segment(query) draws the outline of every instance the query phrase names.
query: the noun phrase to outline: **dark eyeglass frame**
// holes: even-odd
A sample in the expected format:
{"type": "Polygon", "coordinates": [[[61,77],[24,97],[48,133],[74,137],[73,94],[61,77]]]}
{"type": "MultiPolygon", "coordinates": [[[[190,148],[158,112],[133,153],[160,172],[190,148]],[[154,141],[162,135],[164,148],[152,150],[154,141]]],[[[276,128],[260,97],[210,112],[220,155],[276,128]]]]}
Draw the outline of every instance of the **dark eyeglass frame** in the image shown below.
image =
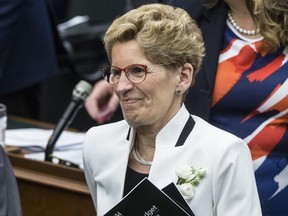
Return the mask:
{"type": "Polygon", "coordinates": [[[131,64],[133,65],[128,65],[128,66],[124,68],[120,68],[112,65],[110,66],[106,66],[102,67],[100,71],[101,71],[103,77],[109,84],[114,85],[118,84],[119,82],[120,76],[117,81],[118,82],[112,83],[109,82],[111,74],[110,72],[108,74],[107,71],[110,71],[106,68],[115,68],[119,70],[120,74],[121,74],[122,70],[125,74],[125,75],[129,81],[135,84],[137,84],[141,83],[146,79],[147,75],[147,70],[148,66],[147,65],[139,64],[131,64]],[[133,77],[127,69],[132,67],[135,66],[135,67],[139,66],[143,68],[145,73],[144,72],[143,80],[139,81],[140,82],[136,82],[132,80],[131,80],[129,76],[131,76],[133,77]]]}

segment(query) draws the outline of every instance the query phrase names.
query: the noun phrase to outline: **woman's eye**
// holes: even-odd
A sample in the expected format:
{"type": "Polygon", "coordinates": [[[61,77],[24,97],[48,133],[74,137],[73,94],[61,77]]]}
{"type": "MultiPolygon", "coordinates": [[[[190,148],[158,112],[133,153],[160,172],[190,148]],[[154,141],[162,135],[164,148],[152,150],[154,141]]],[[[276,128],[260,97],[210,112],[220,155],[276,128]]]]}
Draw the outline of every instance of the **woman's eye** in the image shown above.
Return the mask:
{"type": "Polygon", "coordinates": [[[111,74],[116,77],[120,76],[120,70],[113,70],[112,69],[111,74]]]}
{"type": "Polygon", "coordinates": [[[130,72],[132,75],[136,75],[139,76],[140,74],[140,76],[144,74],[145,73],[145,69],[141,67],[135,67],[131,68],[130,72]]]}

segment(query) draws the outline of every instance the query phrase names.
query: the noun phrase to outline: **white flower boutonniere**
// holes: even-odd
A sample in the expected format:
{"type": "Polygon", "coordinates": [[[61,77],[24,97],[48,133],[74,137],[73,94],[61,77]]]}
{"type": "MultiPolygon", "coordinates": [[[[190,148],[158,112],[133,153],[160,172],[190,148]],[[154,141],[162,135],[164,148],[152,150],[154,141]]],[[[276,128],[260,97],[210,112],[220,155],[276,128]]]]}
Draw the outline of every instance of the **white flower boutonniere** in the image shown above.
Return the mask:
{"type": "Polygon", "coordinates": [[[203,178],[204,178],[206,174],[206,170],[203,168],[197,169],[192,166],[190,166],[186,164],[182,164],[177,167],[176,172],[178,179],[176,184],[179,190],[185,199],[192,199],[194,195],[194,187],[198,185],[203,178]]]}

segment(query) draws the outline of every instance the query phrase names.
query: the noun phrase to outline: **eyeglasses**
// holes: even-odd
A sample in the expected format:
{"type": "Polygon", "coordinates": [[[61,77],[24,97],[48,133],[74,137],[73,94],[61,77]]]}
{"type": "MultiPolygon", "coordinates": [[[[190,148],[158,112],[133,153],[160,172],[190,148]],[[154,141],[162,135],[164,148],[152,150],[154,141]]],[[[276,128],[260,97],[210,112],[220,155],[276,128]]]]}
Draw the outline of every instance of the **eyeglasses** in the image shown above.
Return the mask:
{"type": "Polygon", "coordinates": [[[121,72],[124,71],[126,76],[131,82],[136,84],[144,81],[147,75],[147,65],[137,64],[132,64],[134,65],[130,65],[125,68],[119,68],[115,66],[106,66],[101,69],[101,70],[103,77],[106,81],[112,85],[114,85],[118,83],[121,75],[121,72]]]}

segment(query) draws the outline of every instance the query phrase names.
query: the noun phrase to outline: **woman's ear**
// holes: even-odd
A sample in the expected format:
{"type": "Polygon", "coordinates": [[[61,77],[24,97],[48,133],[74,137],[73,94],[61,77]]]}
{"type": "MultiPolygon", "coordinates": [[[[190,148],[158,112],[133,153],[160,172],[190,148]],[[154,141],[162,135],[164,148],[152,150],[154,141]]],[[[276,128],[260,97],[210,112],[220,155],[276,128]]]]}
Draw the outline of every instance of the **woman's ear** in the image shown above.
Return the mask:
{"type": "Polygon", "coordinates": [[[176,92],[178,94],[182,94],[187,91],[190,87],[192,83],[194,70],[192,65],[189,63],[185,63],[182,68],[180,74],[180,81],[177,87],[176,92]]]}

